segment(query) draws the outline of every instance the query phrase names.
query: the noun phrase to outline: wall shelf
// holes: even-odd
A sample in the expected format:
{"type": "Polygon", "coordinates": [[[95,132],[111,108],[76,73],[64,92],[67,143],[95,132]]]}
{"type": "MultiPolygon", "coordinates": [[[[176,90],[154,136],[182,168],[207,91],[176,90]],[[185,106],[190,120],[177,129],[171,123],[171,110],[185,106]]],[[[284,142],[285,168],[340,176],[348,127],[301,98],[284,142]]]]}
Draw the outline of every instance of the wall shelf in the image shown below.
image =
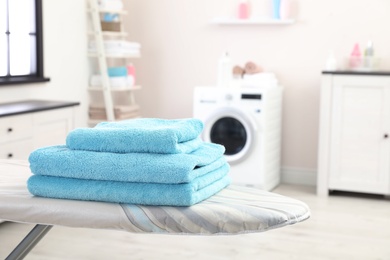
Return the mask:
{"type": "Polygon", "coordinates": [[[211,24],[220,25],[288,25],[292,24],[296,21],[292,19],[279,20],[277,19],[267,18],[259,18],[241,19],[230,17],[217,17],[211,20],[211,24]]]}

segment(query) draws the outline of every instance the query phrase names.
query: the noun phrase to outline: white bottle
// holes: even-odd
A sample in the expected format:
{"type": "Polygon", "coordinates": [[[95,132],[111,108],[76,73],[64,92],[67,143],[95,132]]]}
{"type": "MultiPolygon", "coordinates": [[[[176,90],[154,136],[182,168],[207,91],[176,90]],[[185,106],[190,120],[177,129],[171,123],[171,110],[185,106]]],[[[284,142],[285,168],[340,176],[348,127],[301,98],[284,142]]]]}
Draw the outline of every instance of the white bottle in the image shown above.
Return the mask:
{"type": "Polygon", "coordinates": [[[231,83],[233,77],[232,74],[232,65],[231,60],[228,53],[226,51],[220,59],[219,58],[218,67],[218,73],[217,86],[220,87],[229,87],[231,83]]]}
{"type": "Polygon", "coordinates": [[[333,71],[337,70],[337,61],[333,52],[334,51],[329,51],[328,57],[326,61],[325,68],[326,71],[333,71]]]}
{"type": "Polygon", "coordinates": [[[280,11],[279,9],[280,15],[280,19],[285,20],[291,19],[292,5],[291,0],[281,0],[280,5],[280,11]]]}
{"type": "Polygon", "coordinates": [[[375,64],[374,63],[374,54],[373,43],[370,41],[368,41],[364,53],[364,65],[367,69],[371,69],[374,68],[375,64]]]}

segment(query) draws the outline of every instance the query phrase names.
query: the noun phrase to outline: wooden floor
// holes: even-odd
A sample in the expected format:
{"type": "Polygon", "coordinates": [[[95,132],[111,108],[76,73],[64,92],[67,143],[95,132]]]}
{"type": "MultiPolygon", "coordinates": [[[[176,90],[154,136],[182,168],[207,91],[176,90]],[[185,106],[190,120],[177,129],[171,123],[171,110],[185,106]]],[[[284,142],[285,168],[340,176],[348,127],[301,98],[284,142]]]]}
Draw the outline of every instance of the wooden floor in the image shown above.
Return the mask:
{"type": "MultiPolygon", "coordinates": [[[[264,259],[268,260],[289,259],[309,259],[378,260],[390,260],[390,201],[380,197],[358,196],[353,196],[349,194],[333,195],[326,199],[316,197],[314,187],[291,185],[280,185],[274,192],[302,200],[310,206],[313,216],[305,222],[263,233],[242,235],[224,236],[189,236],[132,234],[120,231],[115,231],[54,227],[30,253],[26,259],[145,259],[171,260],[176,259],[195,260],[212,259],[264,259]]],[[[13,248],[33,226],[24,224],[4,223],[0,225],[0,259],[4,259],[13,248]]]]}

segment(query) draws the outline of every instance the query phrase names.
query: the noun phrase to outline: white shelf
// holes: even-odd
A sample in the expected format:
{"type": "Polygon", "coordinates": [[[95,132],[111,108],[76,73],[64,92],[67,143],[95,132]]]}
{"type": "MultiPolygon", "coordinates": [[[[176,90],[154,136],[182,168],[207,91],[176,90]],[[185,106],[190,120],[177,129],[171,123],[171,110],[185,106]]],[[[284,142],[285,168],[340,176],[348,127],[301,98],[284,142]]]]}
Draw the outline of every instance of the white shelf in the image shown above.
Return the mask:
{"type": "MultiPolygon", "coordinates": [[[[99,120],[97,119],[89,119],[88,121],[88,125],[93,126],[94,126],[102,122],[107,122],[110,120],[104,119],[99,120]]],[[[120,119],[116,119],[110,122],[115,122],[127,120],[131,119],[142,118],[142,116],[136,116],[136,117],[120,119]]]]}
{"type": "Polygon", "coordinates": [[[296,21],[292,19],[279,20],[277,19],[267,18],[259,18],[241,19],[230,17],[217,17],[211,20],[212,25],[213,24],[220,25],[288,25],[292,24],[296,21]]]}
{"type": "Polygon", "coordinates": [[[121,10],[109,9],[99,9],[99,12],[102,13],[112,13],[124,15],[126,15],[129,13],[125,10],[121,10]]]}
{"type": "MultiPolygon", "coordinates": [[[[117,14],[126,15],[129,13],[125,10],[121,10],[111,9],[99,9],[98,12],[103,13],[112,13],[117,14]]],[[[95,10],[89,9],[87,9],[88,12],[92,12],[95,10]]]]}
{"type": "MultiPolygon", "coordinates": [[[[132,86],[116,87],[111,87],[111,92],[115,92],[128,91],[133,91],[141,89],[141,86],[137,85],[136,86],[132,86]]],[[[88,89],[88,90],[93,91],[103,91],[103,89],[102,87],[90,86],[88,89]]]]}
{"type": "MultiPolygon", "coordinates": [[[[128,33],[126,32],[120,32],[106,31],[102,31],[102,35],[105,36],[120,37],[124,37],[128,36],[128,33]]],[[[89,30],[88,35],[92,36],[96,34],[92,31],[90,31],[89,30]]]]}

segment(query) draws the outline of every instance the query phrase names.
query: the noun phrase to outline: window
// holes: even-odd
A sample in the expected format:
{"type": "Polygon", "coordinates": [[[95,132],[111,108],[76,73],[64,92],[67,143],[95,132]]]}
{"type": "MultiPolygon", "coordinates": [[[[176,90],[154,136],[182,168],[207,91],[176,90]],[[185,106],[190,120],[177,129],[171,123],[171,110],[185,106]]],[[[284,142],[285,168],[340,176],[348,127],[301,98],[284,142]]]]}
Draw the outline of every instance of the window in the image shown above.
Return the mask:
{"type": "Polygon", "coordinates": [[[0,0],[0,85],[29,83],[50,81],[44,77],[43,66],[42,19],[42,0],[0,0]]]}

